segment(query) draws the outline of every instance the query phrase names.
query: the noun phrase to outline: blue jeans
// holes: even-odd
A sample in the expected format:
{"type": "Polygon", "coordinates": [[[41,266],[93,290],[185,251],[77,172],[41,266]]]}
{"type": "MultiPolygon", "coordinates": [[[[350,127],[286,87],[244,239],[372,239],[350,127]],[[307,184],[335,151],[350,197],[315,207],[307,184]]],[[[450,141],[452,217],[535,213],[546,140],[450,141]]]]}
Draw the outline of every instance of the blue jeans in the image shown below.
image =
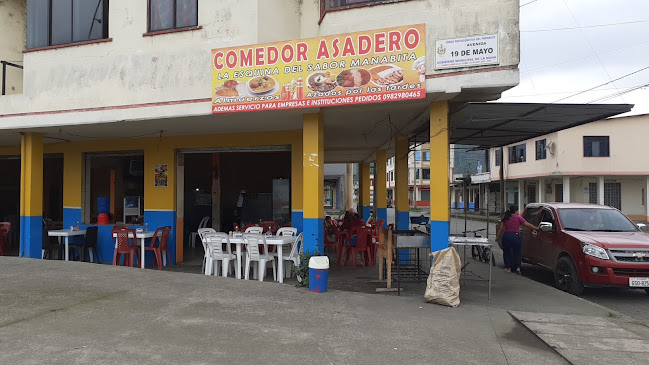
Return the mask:
{"type": "Polygon", "coordinates": [[[505,232],[502,237],[503,253],[505,268],[509,268],[513,271],[518,270],[521,265],[521,237],[519,233],[513,232],[505,232]]]}

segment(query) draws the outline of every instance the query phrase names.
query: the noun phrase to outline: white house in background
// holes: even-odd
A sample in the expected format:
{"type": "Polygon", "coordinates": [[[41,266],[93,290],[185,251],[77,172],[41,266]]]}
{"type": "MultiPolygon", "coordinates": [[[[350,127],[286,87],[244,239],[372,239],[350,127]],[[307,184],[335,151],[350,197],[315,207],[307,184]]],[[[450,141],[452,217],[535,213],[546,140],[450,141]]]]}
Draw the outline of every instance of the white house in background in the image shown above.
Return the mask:
{"type": "MultiPolygon", "coordinates": [[[[428,143],[424,143],[413,148],[408,155],[408,162],[409,204],[412,207],[426,207],[430,205],[430,147],[428,143]]],[[[395,172],[395,159],[400,156],[393,156],[387,160],[386,177],[388,192],[388,200],[394,204],[395,172]]]]}
{"type": "Polygon", "coordinates": [[[649,133],[649,114],[600,120],[503,147],[505,158],[501,158],[499,148],[491,148],[491,182],[500,182],[500,165],[502,161],[506,184],[507,204],[516,204],[522,209],[526,204],[534,202],[558,202],[595,203],[611,206],[621,210],[635,221],[649,221],[649,159],[644,153],[649,133]]]}

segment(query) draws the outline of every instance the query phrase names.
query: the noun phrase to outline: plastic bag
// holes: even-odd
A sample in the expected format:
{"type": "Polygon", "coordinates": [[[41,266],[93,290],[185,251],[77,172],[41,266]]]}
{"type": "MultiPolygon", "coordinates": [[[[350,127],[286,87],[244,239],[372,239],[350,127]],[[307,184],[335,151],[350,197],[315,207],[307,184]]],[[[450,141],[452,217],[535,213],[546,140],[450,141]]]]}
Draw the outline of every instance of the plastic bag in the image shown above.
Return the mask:
{"type": "Polygon", "coordinates": [[[460,292],[460,285],[461,263],[460,258],[455,248],[450,247],[443,250],[434,252],[430,254],[433,258],[433,262],[427,282],[427,287],[425,293],[425,301],[428,302],[453,307],[459,306],[460,302],[459,294],[460,292]]]}

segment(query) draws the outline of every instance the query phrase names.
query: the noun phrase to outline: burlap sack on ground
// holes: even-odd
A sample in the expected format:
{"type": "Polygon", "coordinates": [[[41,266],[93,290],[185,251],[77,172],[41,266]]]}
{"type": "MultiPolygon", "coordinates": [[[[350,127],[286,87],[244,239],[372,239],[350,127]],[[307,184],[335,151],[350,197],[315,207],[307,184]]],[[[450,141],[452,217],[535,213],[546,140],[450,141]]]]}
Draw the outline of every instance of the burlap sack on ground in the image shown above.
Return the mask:
{"type": "Polygon", "coordinates": [[[459,256],[454,247],[449,248],[429,254],[433,257],[433,262],[427,282],[427,288],[425,292],[425,301],[428,302],[453,307],[459,306],[460,302],[459,294],[460,292],[460,284],[461,262],[459,256]]]}

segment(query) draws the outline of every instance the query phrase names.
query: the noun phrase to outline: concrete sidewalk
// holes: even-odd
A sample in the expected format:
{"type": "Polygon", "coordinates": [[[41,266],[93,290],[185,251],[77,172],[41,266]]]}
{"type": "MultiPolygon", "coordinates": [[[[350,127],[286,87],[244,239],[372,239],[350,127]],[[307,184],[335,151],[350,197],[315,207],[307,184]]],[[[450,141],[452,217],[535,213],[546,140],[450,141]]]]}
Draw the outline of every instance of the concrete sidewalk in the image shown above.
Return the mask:
{"type": "MultiPolygon", "coordinates": [[[[401,297],[333,290],[322,294],[309,293],[306,289],[269,282],[246,281],[184,273],[109,266],[75,262],[51,261],[0,257],[0,364],[59,364],[82,363],[109,364],[136,363],[164,363],[295,364],[308,362],[316,364],[388,364],[401,363],[424,364],[566,364],[563,358],[510,316],[507,310],[567,314],[578,314],[604,317],[645,338],[649,338],[647,329],[607,309],[519,276],[495,269],[492,300],[487,302],[484,282],[470,280],[462,289],[462,305],[455,309],[425,303],[422,296],[415,293],[401,297]]],[[[475,270],[486,269],[486,264],[475,263],[475,270]]]]}

